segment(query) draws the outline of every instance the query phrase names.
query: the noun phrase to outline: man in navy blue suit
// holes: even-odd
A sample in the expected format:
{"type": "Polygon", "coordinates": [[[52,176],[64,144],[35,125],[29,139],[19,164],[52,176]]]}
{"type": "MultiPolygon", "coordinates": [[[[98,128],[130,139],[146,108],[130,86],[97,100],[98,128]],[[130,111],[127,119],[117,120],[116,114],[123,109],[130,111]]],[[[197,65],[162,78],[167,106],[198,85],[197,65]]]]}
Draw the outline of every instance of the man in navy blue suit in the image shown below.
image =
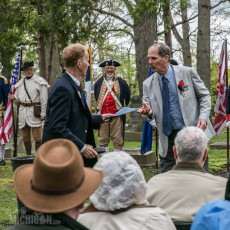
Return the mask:
{"type": "Polygon", "coordinates": [[[46,120],[44,125],[43,134],[43,142],[57,138],[65,138],[74,142],[79,149],[83,158],[86,167],[93,167],[97,160],[97,152],[92,148],[96,147],[93,131],[93,129],[99,128],[102,121],[111,116],[107,114],[102,116],[100,115],[96,115],[92,116],[90,111],[86,103],[84,93],[82,92],[80,82],[85,75],[89,65],[88,61],[89,57],[87,49],[82,44],[76,43],[78,44],[72,44],[66,47],[63,51],[63,59],[66,70],[59,78],[50,91],[47,106],[46,120]]]}

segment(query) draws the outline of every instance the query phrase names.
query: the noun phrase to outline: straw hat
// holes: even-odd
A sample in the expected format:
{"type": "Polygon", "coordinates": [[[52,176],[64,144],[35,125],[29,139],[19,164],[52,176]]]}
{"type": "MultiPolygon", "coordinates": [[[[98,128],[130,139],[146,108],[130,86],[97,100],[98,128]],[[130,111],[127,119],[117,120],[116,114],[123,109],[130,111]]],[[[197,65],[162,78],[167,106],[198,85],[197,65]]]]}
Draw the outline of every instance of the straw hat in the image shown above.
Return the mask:
{"type": "Polygon", "coordinates": [[[32,210],[47,213],[60,213],[75,207],[81,204],[92,194],[102,181],[103,175],[102,171],[84,167],[82,158],[78,149],[74,143],[65,139],[56,139],[47,142],[39,148],[33,164],[29,164],[21,166],[15,170],[13,180],[14,178],[14,187],[19,198],[26,207],[32,210]]]}

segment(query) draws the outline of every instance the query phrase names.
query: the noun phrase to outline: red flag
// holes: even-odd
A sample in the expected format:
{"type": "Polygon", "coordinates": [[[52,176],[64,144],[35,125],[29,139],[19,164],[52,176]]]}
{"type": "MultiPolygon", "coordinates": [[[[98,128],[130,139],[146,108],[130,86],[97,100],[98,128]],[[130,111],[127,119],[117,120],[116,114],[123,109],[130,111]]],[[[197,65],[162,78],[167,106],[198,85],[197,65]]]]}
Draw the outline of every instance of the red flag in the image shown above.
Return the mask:
{"type": "MultiPolygon", "coordinates": [[[[3,125],[0,130],[0,144],[2,145],[8,143],[12,134],[13,127],[12,104],[11,100],[8,100],[5,113],[4,116],[4,120],[3,125]]],[[[11,88],[11,93],[14,94],[15,92],[15,85],[18,81],[20,77],[20,73],[21,53],[21,49],[20,49],[16,59],[16,61],[12,75],[10,80],[11,88]]]]}
{"type": "Polygon", "coordinates": [[[221,53],[220,56],[218,73],[217,90],[217,95],[216,104],[214,110],[214,111],[216,114],[216,116],[214,120],[214,129],[217,135],[219,136],[225,126],[226,122],[226,105],[227,99],[226,90],[227,86],[226,83],[227,69],[226,65],[227,51],[227,41],[224,41],[222,45],[221,53]]]}

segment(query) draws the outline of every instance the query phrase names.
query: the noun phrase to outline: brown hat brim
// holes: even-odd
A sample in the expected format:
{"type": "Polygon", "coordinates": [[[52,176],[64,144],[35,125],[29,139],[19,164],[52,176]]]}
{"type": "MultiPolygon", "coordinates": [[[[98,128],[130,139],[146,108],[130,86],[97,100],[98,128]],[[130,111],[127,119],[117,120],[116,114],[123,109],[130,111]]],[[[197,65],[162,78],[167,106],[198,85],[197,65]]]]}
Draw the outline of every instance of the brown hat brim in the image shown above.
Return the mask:
{"type": "MultiPolygon", "coordinates": [[[[76,207],[84,202],[96,189],[102,181],[103,176],[103,172],[101,171],[89,168],[84,168],[85,175],[84,180],[80,187],[74,192],[63,195],[44,195],[37,192],[33,191],[31,187],[31,183],[33,172],[33,164],[31,164],[21,166],[15,170],[14,175],[14,187],[19,198],[24,205],[28,208],[32,210],[44,213],[60,213],[76,207]]],[[[58,177],[57,182],[58,184],[58,177]]]]}

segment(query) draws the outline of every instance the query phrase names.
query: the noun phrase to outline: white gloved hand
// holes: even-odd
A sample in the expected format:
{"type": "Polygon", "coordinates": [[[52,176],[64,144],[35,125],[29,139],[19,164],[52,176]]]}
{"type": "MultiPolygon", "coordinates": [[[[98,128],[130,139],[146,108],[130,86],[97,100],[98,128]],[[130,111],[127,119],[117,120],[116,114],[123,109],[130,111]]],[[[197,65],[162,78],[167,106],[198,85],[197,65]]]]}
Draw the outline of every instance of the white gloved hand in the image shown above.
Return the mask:
{"type": "Polygon", "coordinates": [[[229,129],[230,125],[230,121],[227,121],[226,123],[226,127],[228,127],[229,129]]]}

